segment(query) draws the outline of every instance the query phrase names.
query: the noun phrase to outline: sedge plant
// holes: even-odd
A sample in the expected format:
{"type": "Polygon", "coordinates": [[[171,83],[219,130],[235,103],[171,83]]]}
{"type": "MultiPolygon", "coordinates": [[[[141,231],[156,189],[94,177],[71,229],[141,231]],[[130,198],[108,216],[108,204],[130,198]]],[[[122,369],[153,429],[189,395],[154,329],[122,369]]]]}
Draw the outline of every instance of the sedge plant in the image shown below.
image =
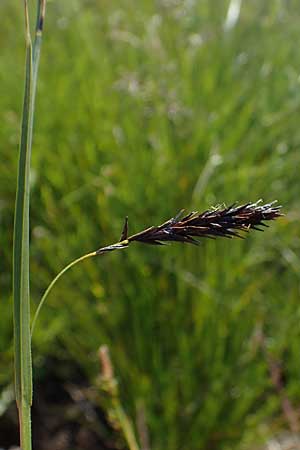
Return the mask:
{"type": "MultiPolygon", "coordinates": [[[[117,250],[125,249],[135,242],[154,245],[162,245],[173,242],[192,244],[197,244],[201,238],[209,238],[224,237],[229,238],[242,237],[243,233],[253,229],[262,231],[266,226],[265,221],[271,221],[280,216],[280,207],[274,202],[266,204],[257,203],[249,203],[239,206],[235,204],[228,207],[220,206],[201,213],[191,212],[185,215],[182,210],[178,215],[157,226],[152,226],[134,235],[128,236],[128,221],[126,217],[120,240],[114,244],[102,247],[86,254],[73,261],[60,271],[50,284],[41,299],[37,308],[31,326],[30,315],[29,245],[29,211],[30,189],[30,160],[32,144],[32,137],[35,102],[42,35],[46,6],[46,0],[37,0],[37,15],[34,39],[32,40],[27,0],[24,0],[26,56],[25,69],[25,83],[23,107],[16,198],[14,233],[13,266],[14,329],[15,380],[16,401],[19,415],[20,435],[20,443],[22,450],[32,450],[31,435],[32,372],[31,343],[31,338],[38,316],[43,305],[50,292],[61,276],[74,266],[88,258],[102,255],[117,250]]],[[[133,441],[126,421],[127,441],[133,441]]],[[[138,445],[134,442],[131,447],[135,449],[138,445]]]]}

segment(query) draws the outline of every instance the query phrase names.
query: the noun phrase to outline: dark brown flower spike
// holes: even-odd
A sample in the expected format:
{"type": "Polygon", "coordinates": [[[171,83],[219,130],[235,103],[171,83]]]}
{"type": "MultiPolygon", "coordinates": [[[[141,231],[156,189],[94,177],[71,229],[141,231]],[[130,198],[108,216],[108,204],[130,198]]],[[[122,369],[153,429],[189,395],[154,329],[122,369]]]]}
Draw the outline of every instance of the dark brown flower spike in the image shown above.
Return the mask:
{"type": "Polygon", "coordinates": [[[267,227],[264,221],[271,221],[283,215],[280,212],[281,206],[276,206],[276,202],[260,205],[261,200],[255,203],[249,203],[239,206],[236,203],[228,207],[223,207],[219,206],[206,211],[202,213],[194,212],[184,215],[184,210],[180,211],[177,215],[158,226],[152,226],[138,233],[128,237],[128,218],[126,217],[121,236],[120,241],[114,244],[99,249],[86,254],[73,261],[62,270],[59,273],[50,284],[42,297],[34,316],[31,329],[32,334],[39,313],[49,293],[55,284],[66,271],[80,262],[88,258],[116,250],[127,248],[131,242],[140,242],[145,244],[162,245],[168,242],[181,242],[185,243],[198,244],[200,238],[204,237],[208,238],[225,237],[230,238],[237,237],[241,238],[243,232],[247,232],[252,229],[263,231],[263,227],[267,227]]]}
{"type": "Polygon", "coordinates": [[[239,206],[236,203],[228,207],[223,207],[219,206],[206,211],[202,213],[194,212],[184,215],[184,210],[180,211],[177,215],[158,226],[152,226],[143,231],[128,237],[128,218],[126,218],[122,233],[120,242],[97,250],[96,253],[99,254],[127,247],[130,243],[135,241],[147,244],[158,245],[163,245],[167,242],[179,242],[195,244],[199,244],[199,239],[204,237],[209,238],[223,237],[230,238],[237,237],[242,238],[242,232],[247,232],[252,229],[256,230],[263,231],[263,227],[269,227],[263,222],[274,220],[282,215],[280,212],[281,206],[276,206],[276,201],[260,206],[261,200],[255,203],[249,203],[239,206]]]}

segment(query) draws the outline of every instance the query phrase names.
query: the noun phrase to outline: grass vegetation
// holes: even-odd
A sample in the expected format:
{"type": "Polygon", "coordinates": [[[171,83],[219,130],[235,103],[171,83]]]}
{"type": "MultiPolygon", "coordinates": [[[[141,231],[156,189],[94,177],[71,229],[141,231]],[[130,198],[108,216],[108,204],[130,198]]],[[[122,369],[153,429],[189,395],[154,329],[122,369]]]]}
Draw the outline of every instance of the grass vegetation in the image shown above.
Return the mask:
{"type": "MultiPolygon", "coordinates": [[[[133,233],[147,225],[160,223],[182,207],[201,210],[221,202],[243,202],[263,197],[266,202],[278,198],[289,213],[265,234],[254,233],[245,241],[203,242],[199,248],[173,246],[168,249],[133,246],[130,252],[122,252],[82,263],[57,283],[37,323],[33,340],[35,379],[43,381],[49,357],[57,360],[56,372],[67,377],[79,366],[91,384],[97,384],[99,344],[108,345],[120,385],[119,391],[127,414],[134,420],[138,410],[143,410],[153,450],[243,449],[286,426],[279,397],[271,382],[265,350],[261,348],[259,336],[264,335],[268,353],[283,363],[286,393],[294,405],[299,405],[299,313],[299,161],[300,57],[298,52],[300,8],[296,1],[241,2],[240,15],[228,17],[229,1],[147,1],[118,0],[114,2],[69,1],[49,2],[38,91],[36,125],[34,140],[31,209],[31,298],[34,305],[60,268],[86,251],[118,240],[122,218],[129,214],[133,233]]],[[[24,43],[22,10],[17,0],[2,0],[0,7],[3,24],[0,31],[1,60],[0,65],[1,116],[0,219],[1,276],[0,382],[4,389],[12,379],[12,340],[11,255],[18,140],[23,84],[24,43]]]]}

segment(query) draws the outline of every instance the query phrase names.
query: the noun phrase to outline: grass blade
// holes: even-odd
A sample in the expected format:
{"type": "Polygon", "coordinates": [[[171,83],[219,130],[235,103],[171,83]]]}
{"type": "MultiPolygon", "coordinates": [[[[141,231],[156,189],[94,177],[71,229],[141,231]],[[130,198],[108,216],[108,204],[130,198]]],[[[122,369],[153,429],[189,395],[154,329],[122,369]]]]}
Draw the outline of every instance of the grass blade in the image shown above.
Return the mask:
{"type": "Polygon", "coordinates": [[[24,0],[25,14],[26,55],[25,70],[25,83],[22,118],[16,197],[13,254],[13,287],[14,309],[14,337],[16,398],[19,414],[21,449],[26,450],[31,450],[31,417],[32,389],[32,367],[30,321],[30,296],[29,273],[29,215],[30,193],[30,167],[34,110],[43,24],[45,14],[46,0],[38,0],[37,9],[37,19],[35,40],[32,48],[27,0],[24,0]]]}
{"type": "Polygon", "coordinates": [[[21,444],[23,450],[31,449],[31,437],[30,408],[32,397],[32,373],[31,350],[30,323],[29,271],[29,206],[30,188],[29,184],[32,124],[32,109],[31,105],[32,93],[32,46],[30,37],[27,4],[25,1],[26,39],[26,60],[25,87],[22,118],[22,123],[16,197],[14,233],[13,268],[14,325],[16,397],[19,413],[21,444]]]}

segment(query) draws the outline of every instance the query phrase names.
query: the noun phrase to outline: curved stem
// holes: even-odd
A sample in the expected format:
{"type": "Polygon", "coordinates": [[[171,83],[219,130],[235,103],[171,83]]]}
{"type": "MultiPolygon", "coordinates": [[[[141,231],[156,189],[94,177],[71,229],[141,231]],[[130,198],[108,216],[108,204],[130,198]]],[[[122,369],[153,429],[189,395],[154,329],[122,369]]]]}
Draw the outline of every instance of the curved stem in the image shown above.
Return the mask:
{"type": "Polygon", "coordinates": [[[90,257],[98,255],[95,251],[84,255],[73,261],[64,268],[58,274],[53,280],[48,287],[42,297],[35,313],[31,328],[31,337],[32,337],[37,318],[44,303],[49,294],[53,287],[62,275],[66,272],[72,267],[78,263],[90,257]]]}

